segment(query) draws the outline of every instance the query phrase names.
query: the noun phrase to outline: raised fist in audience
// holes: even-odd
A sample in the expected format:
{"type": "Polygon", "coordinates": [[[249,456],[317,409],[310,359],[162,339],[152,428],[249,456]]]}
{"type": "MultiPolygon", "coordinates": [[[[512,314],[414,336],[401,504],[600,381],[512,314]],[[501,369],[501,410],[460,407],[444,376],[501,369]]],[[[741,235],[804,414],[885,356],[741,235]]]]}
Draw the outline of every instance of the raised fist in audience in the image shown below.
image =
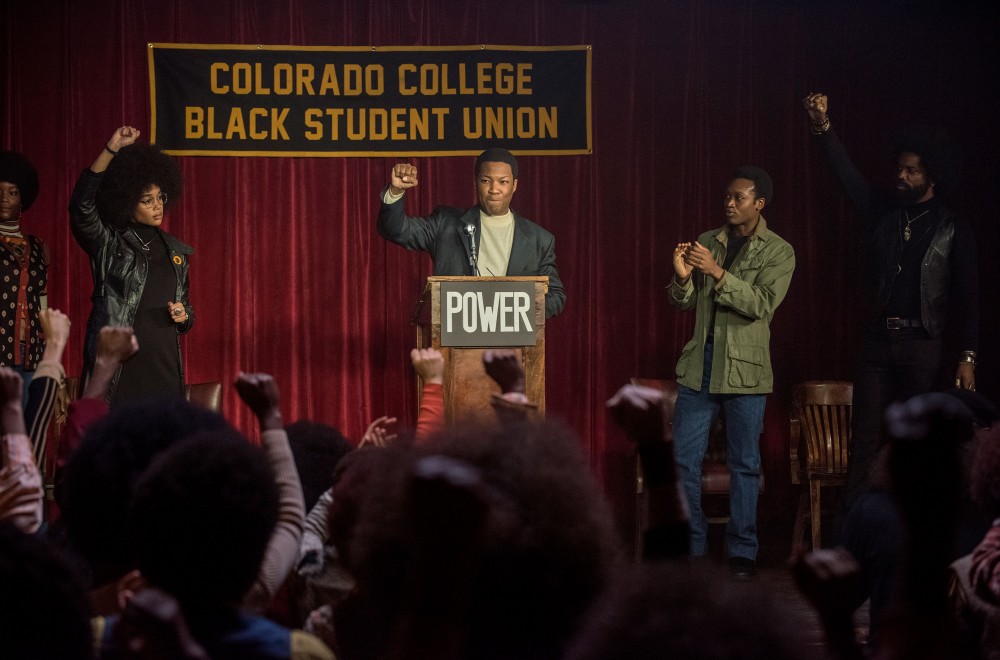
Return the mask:
{"type": "Polygon", "coordinates": [[[247,373],[241,372],[234,384],[238,394],[256,416],[263,430],[283,428],[282,418],[280,410],[280,398],[278,386],[271,375],[263,373],[247,373]]]}
{"type": "Polygon", "coordinates": [[[519,352],[511,349],[488,349],[483,354],[483,362],[485,371],[499,386],[504,394],[511,392],[525,393],[525,374],[519,352]]]}
{"type": "Polygon", "coordinates": [[[425,384],[430,383],[442,384],[444,372],[444,360],[442,354],[437,350],[433,348],[425,348],[419,349],[415,348],[411,350],[410,356],[414,369],[425,384]]]}

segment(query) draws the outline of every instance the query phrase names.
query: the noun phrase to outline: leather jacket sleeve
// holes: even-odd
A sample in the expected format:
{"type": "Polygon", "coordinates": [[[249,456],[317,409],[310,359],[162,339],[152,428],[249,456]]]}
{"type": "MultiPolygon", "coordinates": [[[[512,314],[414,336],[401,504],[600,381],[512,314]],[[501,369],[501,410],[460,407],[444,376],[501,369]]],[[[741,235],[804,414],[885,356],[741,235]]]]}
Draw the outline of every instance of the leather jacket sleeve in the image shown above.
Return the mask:
{"type": "Polygon", "coordinates": [[[73,236],[81,247],[92,257],[96,256],[100,249],[111,240],[111,231],[101,220],[96,207],[96,195],[104,175],[96,174],[88,168],[82,171],[70,199],[69,211],[73,236]]]}

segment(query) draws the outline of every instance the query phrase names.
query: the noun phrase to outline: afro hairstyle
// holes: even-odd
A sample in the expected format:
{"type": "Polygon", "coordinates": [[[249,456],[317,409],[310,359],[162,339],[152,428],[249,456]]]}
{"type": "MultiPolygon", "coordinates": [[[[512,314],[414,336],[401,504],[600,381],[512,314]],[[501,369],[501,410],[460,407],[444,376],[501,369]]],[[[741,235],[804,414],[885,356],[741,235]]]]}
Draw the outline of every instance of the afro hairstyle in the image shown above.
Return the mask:
{"type": "MultiPolygon", "coordinates": [[[[414,477],[424,458],[442,457],[466,466],[478,476],[487,511],[484,533],[476,542],[471,569],[465,574],[462,561],[445,569],[456,572],[442,577],[446,581],[458,578],[468,587],[468,598],[459,609],[466,636],[464,657],[480,659],[551,657],[567,641],[591,604],[606,587],[620,550],[611,513],[590,472],[576,436],[565,426],[549,423],[486,427],[473,424],[447,430],[416,450],[392,446],[379,450],[369,471],[347,562],[357,581],[357,593],[369,598],[380,620],[376,628],[406,614],[408,579],[420,574],[421,558],[439,556],[438,551],[426,552],[437,543],[436,523],[461,536],[460,525],[448,514],[427,506],[414,477]],[[436,522],[428,525],[421,513],[436,522]]],[[[461,509],[462,499],[447,497],[461,509]]]]}
{"type": "Polygon", "coordinates": [[[0,582],[3,586],[3,596],[0,600],[0,636],[3,640],[3,657],[11,660],[37,658],[89,659],[92,641],[89,597],[86,585],[70,559],[43,535],[26,535],[8,521],[0,521],[0,582]]]}
{"type": "Polygon", "coordinates": [[[185,611],[214,612],[221,608],[236,607],[254,583],[278,517],[279,495],[274,473],[263,451],[250,443],[237,431],[229,429],[201,433],[173,446],[157,456],[136,484],[128,519],[128,529],[137,567],[152,583],[176,597],[185,611]]]}
{"type": "Polygon", "coordinates": [[[0,151],[0,181],[16,184],[20,190],[22,201],[22,211],[27,211],[37,197],[39,188],[39,183],[37,171],[27,158],[18,152],[10,151],[0,151]]]}
{"type": "Polygon", "coordinates": [[[962,155],[960,147],[942,130],[932,126],[921,124],[915,124],[901,127],[894,132],[893,139],[894,153],[897,157],[904,152],[911,152],[920,157],[920,163],[926,170],[935,188],[935,194],[945,196],[953,192],[960,178],[962,166],[962,155]]]}
{"type": "Polygon", "coordinates": [[[72,454],[57,484],[56,497],[61,513],[61,521],[71,545],[92,568],[96,586],[116,579],[135,566],[126,543],[126,521],[136,482],[156,456],[175,444],[202,431],[232,429],[223,417],[178,398],[135,404],[118,408],[88,428],[82,441],[72,454]]]}
{"type": "Polygon", "coordinates": [[[308,420],[299,420],[285,427],[290,446],[300,478],[306,510],[310,510],[324,492],[330,488],[333,482],[334,470],[342,458],[355,448],[336,427],[308,420]]]}
{"type": "Polygon", "coordinates": [[[97,195],[98,212],[105,222],[120,229],[124,228],[131,218],[134,208],[145,191],[152,185],[157,185],[168,198],[163,211],[169,210],[180,197],[182,190],[182,176],[177,162],[154,145],[136,143],[122,148],[112,160],[105,173],[97,195]]]}

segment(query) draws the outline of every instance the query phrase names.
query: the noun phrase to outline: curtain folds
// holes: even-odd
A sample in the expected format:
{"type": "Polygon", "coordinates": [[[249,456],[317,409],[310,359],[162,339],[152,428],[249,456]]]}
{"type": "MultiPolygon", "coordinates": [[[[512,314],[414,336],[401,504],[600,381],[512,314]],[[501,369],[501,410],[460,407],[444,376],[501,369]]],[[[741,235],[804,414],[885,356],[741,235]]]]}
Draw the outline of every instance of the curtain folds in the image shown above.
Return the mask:
{"type": "MultiPolygon", "coordinates": [[[[672,246],[722,222],[722,191],[736,166],[753,163],[769,170],[775,182],[774,201],[763,211],[771,227],[797,249],[798,265],[789,295],[772,322],[776,391],[769,399],[762,447],[768,487],[761,513],[789,506],[787,404],[793,382],[808,379],[850,379],[856,343],[855,219],[810,138],[800,100],[810,90],[829,93],[833,121],[862,171],[875,178],[892,175],[887,133],[898,122],[922,118],[945,126],[966,147],[967,177],[953,205],[973,220],[983,245],[996,245],[994,159],[999,152],[996,19],[978,16],[973,5],[870,3],[838,3],[567,0],[488,4],[414,0],[147,2],[116,0],[87,3],[65,1],[0,4],[0,142],[29,156],[41,172],[41,195],[22,225],[51,245],[49,304],[67,311],[74,323],[67,373],[78,373],[90,292],[88,261],[70,236],[66,206],[73,183],[118,125],[131,123],[148,135],[150,117],[146,49],[149,42],[329,45],[591,44],[593,48],[593,154],[580,156],[523,156],[513,208],[555,233],[559,269],[568,293],[566,311],[547,325],[548,410],[573,426],[609,492],[627,506],[629,445],[604,415],[603,402],[632,376],[672,377],[675,358],[693,329],[693,318],[668,306],[672,246]]],[[[196,248],[190,273],[197,325],[181,342],[189,381],[233,381],[239,370],[271,372],[280,384],[286,420],[308,418],[334,424],[356,440],[373,417],[391,413],[410,425],[415,421],[415,390],[408,355],[414,337],[408,317],[430,267],[429,257],[386,243],[374,232],[377,198],[395,158],[256,158],[182,157],[185,193],[165,223],[169,231],[196,248]]],[[[419,166],[421,184],[405,199],[409,213],[428,213],[436,204],[473,205],[472,157],[406,158],[419,166]]],[[[979,388],[996,398],[996,305],[985,304],[979,388]]],[[[223,410],[238,427],[251,431],[253,420],[229,388],[223,410]]],[[[982,291],[998,290],[998,268],[983,255],[982,291]]]]}

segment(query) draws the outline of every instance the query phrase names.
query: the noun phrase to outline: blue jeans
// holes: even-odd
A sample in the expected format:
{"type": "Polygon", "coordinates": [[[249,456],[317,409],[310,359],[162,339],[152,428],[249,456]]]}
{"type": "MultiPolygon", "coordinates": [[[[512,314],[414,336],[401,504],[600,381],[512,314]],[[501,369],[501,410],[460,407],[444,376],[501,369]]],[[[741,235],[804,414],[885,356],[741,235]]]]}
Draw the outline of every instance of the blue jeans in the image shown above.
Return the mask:
{"type": "Polygon", "coordinates": [[[730,518],[726,531],[726,542],[729,556],[756,559],[758,544],[756,529],[756,513],[760,484],[760,438],[766,399],[765,394],[713,394],[709,392],[714,345],[705,345],[703,378],[700,392],[684,386],[678,388],[674,420],[674,436],[678,470],[690,508],[691,554],[697,556],[707,554],[707,521],[701,508],[701,477],[703,460],[707,449],[710,427],[721,405],[724,411],[727,436],[727,463],[730,473],[730,518]]]}

